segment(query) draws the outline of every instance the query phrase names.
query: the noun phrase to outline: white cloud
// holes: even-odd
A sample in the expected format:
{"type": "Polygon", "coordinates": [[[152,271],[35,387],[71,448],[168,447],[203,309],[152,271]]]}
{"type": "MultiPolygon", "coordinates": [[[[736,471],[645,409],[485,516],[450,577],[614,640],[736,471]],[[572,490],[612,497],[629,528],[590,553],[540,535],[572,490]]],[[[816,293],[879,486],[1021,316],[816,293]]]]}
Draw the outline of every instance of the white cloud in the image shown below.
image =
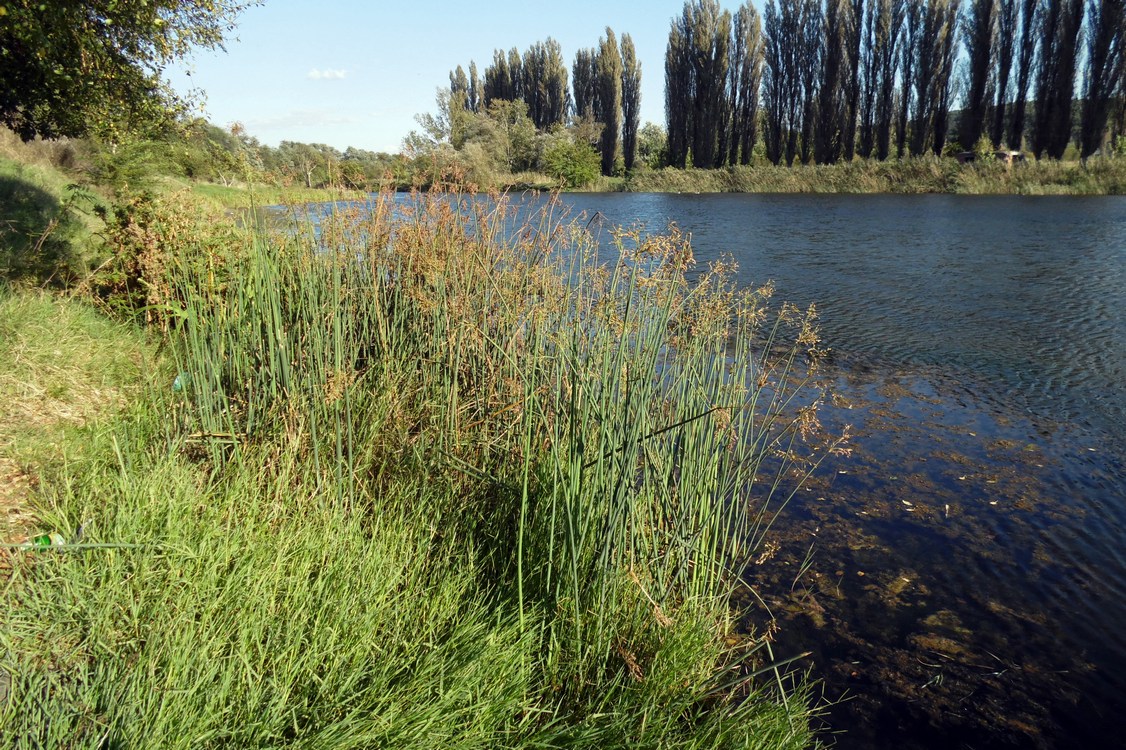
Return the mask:
{"type": "Polygon", "coordinates": [[[315,68],[307,72],[307,78],[313,80],[339,80],[344,79],[347,75],[347,71],[342,69],[328,69],[322,70],[315,68]]]}

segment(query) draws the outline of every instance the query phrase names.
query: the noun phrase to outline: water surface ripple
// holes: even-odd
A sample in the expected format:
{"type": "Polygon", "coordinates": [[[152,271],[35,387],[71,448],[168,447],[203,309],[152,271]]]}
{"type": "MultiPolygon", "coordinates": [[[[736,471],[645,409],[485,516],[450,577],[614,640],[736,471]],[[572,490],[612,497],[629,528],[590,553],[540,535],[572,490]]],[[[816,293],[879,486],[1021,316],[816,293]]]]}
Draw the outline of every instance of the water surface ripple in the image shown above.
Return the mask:
{"type": "Polygon", "coordinates": [[[940,748],[1117,746],[1126,727],[1120,699],[1126,690],[1126,557],[1126,376],[1126,199],[1061,197],[811,196],[576,194],[563,197],[575,211],[603,214],[610,223],[661,229],[671,221],[691,233],[698,262],[734,257],[746,284],[775,281],[780,299],[818,306],[835,376],[830,423],[854,425],[856,450],[851,458],[835,459],[788,511],[779,554],[753,572],[756,585],[774,592],[770,610],[784,622],[779,647],[814,651],[812,667],[830,699],[849,698],[828,712],[837,747],[940,748]],[[803,577],[794,576],[811,542],[815,545],[814,564],[803,577]]]}

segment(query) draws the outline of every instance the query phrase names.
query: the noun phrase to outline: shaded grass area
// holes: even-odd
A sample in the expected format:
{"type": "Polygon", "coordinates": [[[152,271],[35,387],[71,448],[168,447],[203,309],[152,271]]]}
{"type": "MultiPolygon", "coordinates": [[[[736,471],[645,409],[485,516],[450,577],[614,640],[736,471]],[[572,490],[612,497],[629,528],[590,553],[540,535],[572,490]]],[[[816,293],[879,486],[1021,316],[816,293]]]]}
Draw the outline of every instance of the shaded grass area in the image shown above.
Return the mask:
{"type": "MultiPolygon", "coordinates": [[[[692,254],[684,238],[613,234],[603,247],[581,227],[559,220],[551,203],[532,216],[515,217],[503,201],[432,195],[404,207],[384,195],[366,210],[272,236],[224,230],[225,252],[217,249],[207,227],[169,217],[146,226],[172,230],[163,242],[140,243],[147,299],[141,301],[173,367],[146,360],[151,379],[112,429],[91,425],[57,439],[84,443],[80,456],[47,467],[36,498],[41,524],[65,536],[70,546],[38,552],[8,551],[0,666],[11,678],[11,695],[0,711],[0,731],[16,747],[510,747],[795,748],[810,745],[808,693],[782,690],[768,638],[735,631],[731,601],[779,509],[831,443],[817,436],[817,394],[798,389],[817,343],[809,317],[789,307],[769,312],[769,290],[738,291],[724,266],[685,281],[692,254]]],[[[130,365],[91,357],[82,372],[118,367],[119,380],[138,382],[130,365]]],[[[29,368],[51,356],[46,331],[40,353],[24,353],[29,368]]],[[[104,324],[106,346],[135,335],[104,324]]],[[[45,315],[47,323],[65,330],[65,317],[45,315]]],[[[10,338],[33,325],[17,321],[10,338]]]]}
{"type": "Polygon", "coordinates": [[[32,163],[26,164],[0,155],[0,278],[41,284],[52,283],[58,286],[71,282],[83,274],[92,258],[91,252],[100,223],[94,213],[94,207],[100,203],[100,198],[88,190],[68,180],[66,176],[51,166],[32,163]]]}
{"type": "Polygon", "coordinates": [[[973,194],[1063,195],[1120,195],[1126,193],[1126,159],[1091,159],[1085,165],[1079,162],[1029,161],[1008,166],[1002,163],[959,164],[954,158],[919,157],[901,161],[879,161],[863,160],[831,165],[783,167],[752,166],[713,170],[681,170],[669,169],[640,172],[621,182],[619,189],[634,192],[740,192],[763,193],[888,193],[910,194],[933,193],[973,194]]]}

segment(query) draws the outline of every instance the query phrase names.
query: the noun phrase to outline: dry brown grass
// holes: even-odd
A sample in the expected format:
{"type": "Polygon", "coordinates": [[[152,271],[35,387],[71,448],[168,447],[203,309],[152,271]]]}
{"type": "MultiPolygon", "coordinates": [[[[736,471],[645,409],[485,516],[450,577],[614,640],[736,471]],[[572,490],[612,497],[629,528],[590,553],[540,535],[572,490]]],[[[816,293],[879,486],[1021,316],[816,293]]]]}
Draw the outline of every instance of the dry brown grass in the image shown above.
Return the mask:
{"type": "Polygon", "coordinates": [[[37,475],[43,467],[81,451],[84,430],[103,421],[120,411],[140,387],[146,368],[142,341],[134,332],[109,321],[81,302],[34,291],[0,292],[0,542],[18,541],[34,529],[31,501],[37,475]]]}

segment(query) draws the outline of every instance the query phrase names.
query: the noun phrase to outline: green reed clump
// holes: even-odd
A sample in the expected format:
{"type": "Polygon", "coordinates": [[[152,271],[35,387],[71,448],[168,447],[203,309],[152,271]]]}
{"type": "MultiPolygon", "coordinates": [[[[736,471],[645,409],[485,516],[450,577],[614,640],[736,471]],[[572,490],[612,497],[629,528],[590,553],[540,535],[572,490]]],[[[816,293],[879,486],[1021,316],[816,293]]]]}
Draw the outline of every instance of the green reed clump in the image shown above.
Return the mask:
{"type": "Polygon", "coordinates": [[[182,390],[156,398],[131,434],[114,439],[111,459],[63,483],[51,500],[60,527],[88,526],[85,538],[140,546],[15,560],[17,581],[6,594],[20,621],[7,644],[20,707],[10,727],[31,747],[73,733],[123,746],[439,746],[800,747],[809,741],[805,695],[768,694],[756,674],[770,661],[768,640],[735,634],[731,596],[778,511],[831,442],[818,435],[816,392],[799,390],[818,351],[811,315],[787,307],[768,313],[769,289],[737,290],[729,266],[710,267],[690,283],[691,250],[685,237],[622,229],[600,238],[549,201],[529,207],[502,199],[436,193],[404,202],[387,194],[285,233],[257,233],[244,251],[224,257],[222,283],[214,283],[207,264],[172,254],[166,266],[170,345],[182,390]]]}

